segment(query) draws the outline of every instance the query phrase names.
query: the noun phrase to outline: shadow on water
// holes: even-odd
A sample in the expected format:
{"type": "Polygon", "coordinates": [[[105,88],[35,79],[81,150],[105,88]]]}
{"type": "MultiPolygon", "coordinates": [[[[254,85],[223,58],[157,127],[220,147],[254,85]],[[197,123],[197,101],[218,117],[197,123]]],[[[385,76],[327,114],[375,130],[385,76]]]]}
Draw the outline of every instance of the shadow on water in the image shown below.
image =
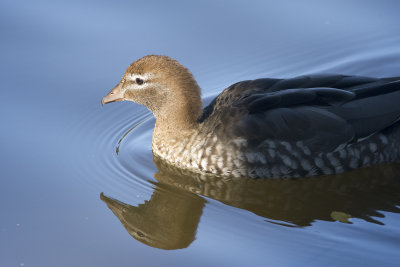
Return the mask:
{"type": "Polygon", "coordinates": [[[339,175],[299,179],[274,180],[252,179],[227,179],[193,173],[188,171],[172,167],[155,157],[154,161],[158,169],[154,176],[158,182],[154,182],[155,188],[150,200],[135,207],[106,196],[102,193],[101,198],[118,218],[126,229],[134,238],[147,245],[163,249],[178,249],[187,247],[193,242],[201,215],[206,201],[202,196],[214,199],[227,205],[250,211],[264,218],[266,222],[292,227],[304,227],[311,226],[314,221],[339,221],[345,223],[352,223],[350,218],[359,218],[371,223],[384,224],[378,219],[385,217],[380,211],[400,213],[400,164],[370,167],[339,175]]]}

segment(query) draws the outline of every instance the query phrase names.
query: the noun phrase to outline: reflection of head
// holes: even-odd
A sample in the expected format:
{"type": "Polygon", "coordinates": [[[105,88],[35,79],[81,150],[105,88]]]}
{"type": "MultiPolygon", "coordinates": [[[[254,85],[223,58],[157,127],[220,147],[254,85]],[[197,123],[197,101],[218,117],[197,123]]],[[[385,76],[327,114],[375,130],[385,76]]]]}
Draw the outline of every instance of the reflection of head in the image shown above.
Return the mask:
{"type": "Polygon", "coordinates": [[[205,201],[195,195],[186,193],[167,186],[158,185],[150,200],[135,207],[105,196],[102,192],[101,198],[119,219],[130,235],[139,241],[150,246],[162,249],[179,249],[188,247],[195,238],[195,235],[205,201]]]}

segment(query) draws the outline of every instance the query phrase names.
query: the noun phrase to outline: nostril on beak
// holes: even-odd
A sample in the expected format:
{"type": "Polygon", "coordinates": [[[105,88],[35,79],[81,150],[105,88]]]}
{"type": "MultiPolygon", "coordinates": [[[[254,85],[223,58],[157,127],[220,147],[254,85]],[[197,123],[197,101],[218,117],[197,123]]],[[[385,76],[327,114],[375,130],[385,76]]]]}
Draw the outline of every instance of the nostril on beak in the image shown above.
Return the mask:
{"type": "Polygon", "coordinates": [[[118,85],[112,89],[107,95],[103,97],[102,101],[102,105],[113,102],[118,101],[123,101],[124,99],[124,92],[118,85]]]}

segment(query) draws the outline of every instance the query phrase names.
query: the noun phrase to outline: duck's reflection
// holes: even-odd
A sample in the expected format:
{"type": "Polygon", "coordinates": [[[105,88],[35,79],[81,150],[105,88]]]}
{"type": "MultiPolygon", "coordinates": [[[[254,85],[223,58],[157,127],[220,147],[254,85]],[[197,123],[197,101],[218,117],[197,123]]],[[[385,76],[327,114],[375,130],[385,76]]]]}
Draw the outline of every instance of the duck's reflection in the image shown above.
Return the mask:
{"type": "Polygon", "coordinates": [[[171,186],[159,183],[156,187],[149,201],[139,205],[137,207],[129,205],[101,194],[101,198],[119,219],[130,235],[139,241],[150,246],[163,249],[174,249],[187,248],[195,238],[195,235],[205,202],[204,199],[196,195],[171,186]]]}
{"type": "Polygon", "coordinates": [[[205,201],[201,196],[209,197],[229,205],[250,211],[265,218],[267,221],[289,226],[301,227],[310,226],[315,220],[351,222],[351,218],[359,218],[372,223],[382,224],[378,218],[384,216],[379,211],[400,212],[400,164],[370,167],[339,175],[291,180],[261,180],[245,179],[229,180],[211,176],[197,174],[172,167],[155,158],[154,160],[159,171],[155,176],[157,182],[156,187],[150,200],[135,207],[107,197],[102,194],[101,198],[119,219],[130,234],[136,239],[148,245],[164,249],[177,249],[187,247],[195,238],[196,229],[201,216],[205,201]]]}

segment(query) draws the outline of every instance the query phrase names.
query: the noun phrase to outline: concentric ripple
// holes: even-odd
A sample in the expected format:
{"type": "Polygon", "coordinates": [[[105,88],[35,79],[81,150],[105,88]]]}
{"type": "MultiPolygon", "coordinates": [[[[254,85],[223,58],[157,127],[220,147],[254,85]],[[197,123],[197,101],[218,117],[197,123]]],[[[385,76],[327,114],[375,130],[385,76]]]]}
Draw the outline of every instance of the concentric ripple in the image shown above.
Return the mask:
{"type": "Polygon", "coordinates": [[[79,182],[89,183],[91,188],[99,192],[105,191],[107,193],[129,198],[140,195],[150,195],[152,191],[152,185],[147,181],[153,179],[152,175],[156,170],[152,161],[151,142],[152,130],[154,126],[154,119],[149,111],[132,103],[125,103],[117,105],[109,105],[100,109],[100,107],[90,110],[74,128],[81,130],[75,133],[72,139],[72,144],[79,144],[79,147],[74,156],[75,166],[80,175],[79,182]]]}

